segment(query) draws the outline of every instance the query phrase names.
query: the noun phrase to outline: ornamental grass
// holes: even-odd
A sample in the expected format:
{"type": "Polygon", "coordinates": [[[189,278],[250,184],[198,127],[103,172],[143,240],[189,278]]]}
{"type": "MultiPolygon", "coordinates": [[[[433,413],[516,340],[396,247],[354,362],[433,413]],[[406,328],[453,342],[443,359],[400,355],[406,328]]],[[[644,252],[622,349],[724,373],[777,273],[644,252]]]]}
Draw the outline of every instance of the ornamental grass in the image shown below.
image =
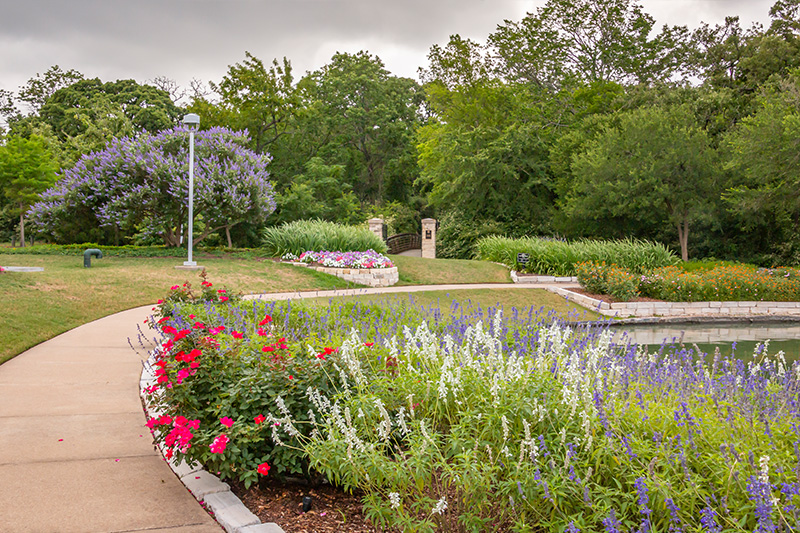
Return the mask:
{"type": "Polygon", "coordinates": [[[208,301],[173,305],[171,313],[155,316],[152,323],[164,336],[155,361],[158,380],[149,390],[150,398],[164,412],[147,423],[172,456],[202,461],[210,469],[248,484],[295,473],[323,477],[342,488],[363,490],[365,515],[380,528],[403,531],[580,531],[585,532],[692,531],[791,531],[800,517],[800,363],[790,364],[761,345],[751,363],[718,354],[708,359],[693,350],[669,345],[652,354],[634,345],[615,345],[606,326],[574,328],[527,309],[461,309],[444,316],[441,310],[335,303],[321,309],[286,303],[208,301]]]}
{"type": "Polygon", "coordinates": [[[677,264],[679,260],[677,256],[662,244],[634,239],[612,240],[580,240],[571,242],[542,238],[529,238],[513,239],[497,236],[489,236],[479,240],[476,247],[480,259],[502,263],[518,271],[544,275],[567,276],[576,276],[576,265],[582,262],[590,261],[612,263],[635,273],[641,273],[654,268],[677,264]],[[525,264],[518,262],[518,254],[527,254],[530,260],[525,264]]]}
{"type": "Polygon", "coordinates": [[[266,228],[262,234],[262,246],[266,255],[280,257],[289,254],[299,255],[309,250],[339,250],[345,252],[374,250],[378,253],[384,254],[388,252],[388,248],[381,238],[370,231],[367,227],[347,226],[335,223],[318,220],[304,220],[284,224],[278,227],[266,228]]]}

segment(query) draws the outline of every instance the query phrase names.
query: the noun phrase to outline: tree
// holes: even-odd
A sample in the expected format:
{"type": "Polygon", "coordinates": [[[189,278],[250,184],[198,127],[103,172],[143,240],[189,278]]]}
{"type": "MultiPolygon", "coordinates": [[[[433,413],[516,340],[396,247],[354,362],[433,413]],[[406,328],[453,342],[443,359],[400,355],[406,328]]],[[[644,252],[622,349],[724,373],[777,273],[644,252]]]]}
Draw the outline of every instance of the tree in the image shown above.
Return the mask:
{"type": "Polygon", "coordinates": [[[276,58],[268,69],[262,61],[246,51],[245,61],[228,67],[228,72],[219,84],[211,83],[211,89],[219,95],[219,101],[215,103],[204,97],[196,97],[189,109],[204,117],[204,124],[230,127],[241,130],[245,129],[250,133],[253,150],[260,153],[267,151],[273,143],[288,132],[289,120],[301,103],[294,86],[291,63],[285,58],[280,64],[276,58]]]}
{"type": "Polygon", "coordinates": [[[758,111],[751,116],[744,119],[728,138],[729,157],[726,167],[740,179],[724,194],[730,208],[754,224],[763,219],[763,214],[776,215],[778,220],[783,219],[788,227],[785,234],[795,236],[800,229],[800,137],[800,70],[794,70],[787,79],[776,80],[764,89],[763,93],[757,99],[758,111]]]}
{"type": "Polygon", "coordinates": [[[340,164],[345,166],[344,180],[350,185],[360,201],[373,204],[394,200],[405,201],[417,174],[416,157],[413,141],[422,95],[418,84],[411,79],[392,76],[385,68],[381,60],[365,52],[354,54],[335,54],[330,63],[302,80],[300,84],[309,105],[307,118],[314,122],[304,121],[314,135],[309,135],[307,129],[298,129],[294,136],[306,136],[304,152],[321,157],[328,164],[340,164]]]}
{"type": "Polygon", "coordinates": [[[177,123],[181,115],[181,110],[173,104],[169,94],[165,91],[149,85],[139,84],[133,80],[121,80],[103,83],[98,78],[82,80],[55,92],[41,107],[40,117],[43,122],[49,125],[60,140],[79,135],[85,132],[88,126],[81,116],[80,110],[95,107],[116,107],[128,118],[135,129],[156,132],[172,127],[177,123]]]}
{"type": "Polygon", "coordinates": [[[15,208],[18,213],[20,224],[20,240],[23,247],[25,246],[25,218],[31,205],[39,199],[39,195],[54,183],[56,178],[53,161],[46,149],[43,140],[36,136],[26,139],[14,136],[9,138],[5,146],[0,147],[0,188],[15,208]]]}
{"type": "Polygon", "coordinates": [[[572,169],[575,181],[566,198],[564,207],[569,216],[596,219],[619,217],[644,220],[654,215],[661,215],[661,220],[672,224],[677,230],[681,254],[684,261],[689,260],[688,243],[691,224],[701,215],[704,204],[717,195],[715,153],[710,146],[710,141],[706,132],[697,126],[695,116],[687,106],[677,106],[667,109],[656,107],[638,109],[624,114],[619,118],[619,126],[606,128],[586,150],[573,156],[572,169]]]}
{"type": "Polygon", "coordinates": [[[664,27],[658,35],[651,37],[655,20],[633,0],[548,0],[546,5],[517,22],[505,21],[488,40],[493,50],[492,56],[497,57],[497,74],[507,79],[551,88],[563,82],[564,78],[576,78],[585,82],[606,81],[645,83],[668,80],[674,75],[683,73],[688,31],[685,27],[664,27]]]}
{"type": "Polygon", "coordinates": [[[361,210],[360,203],[350,188],[343,180],[344,165],[327,165],[318,157],[313,157],[305,164],[305,173],[294,176],[291,186],[278,196],[276,214],[273,222],[277,225],[298,220],[318,219],[346,224],[357,224],[363,222],[365,218],[361,210]]]}
{"type": "MultiPolygon", "coordinates": [[[[87,219],[97,226],[130,236],[139,231],[160,236],[168,246],[179,246],[187,229],[188,207],[188,131],[183,126],[153,134],[144,132],[138,136],[114,140],[103,150],[83,157],[57,184],[42,195],[42,200],[31,209],[38,228],[60,241],[69,241],[76,217],[87,219]]],[[[244,146],[250,141],[245,134],[217,128],[196,135],[194,208],[195,219],[205,223],[194,242],[199,242],[215,231],[225,230],[231,247],[230,229],[241,222],[261,223],[275,208],[272,186],[267,179],[268,156],[256,154],[244,146]]]]}
{"type": "Polygon", "coordinates": [[[47,101],[59,90],[84,79],[83,74],[73,69],[65,71],[61,69],[58,65],[54,65],[42,75],[37,73],[35,77],[28,80],[24,86],[20,88],[18,95],[19,100],[27,104],[31,114],[36,114],[47,101]]]}
{"type": "Polygon", "coordinates": [[[435,118],[417,131],[420,172],[419,186],[428,192],[429,201],[440,215],[456,210],[462,223],[473,221],[498,222],[509,234],[540,233],[547,231],[554,198],[552,182],[548,167],[548,151],[553,138],[552,117],[560,111],[539,96],[538,89],[487,80],[450,91],[431,83],[428,88],[438,92],[431,99],[435,118]]]}

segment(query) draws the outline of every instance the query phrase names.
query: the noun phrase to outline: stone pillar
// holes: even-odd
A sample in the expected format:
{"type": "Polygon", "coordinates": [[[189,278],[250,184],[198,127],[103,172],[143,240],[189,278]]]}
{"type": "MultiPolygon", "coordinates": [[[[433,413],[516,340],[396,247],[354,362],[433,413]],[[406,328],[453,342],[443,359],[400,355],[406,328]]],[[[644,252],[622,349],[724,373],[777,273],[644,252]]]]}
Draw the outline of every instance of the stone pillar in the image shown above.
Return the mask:
{"type": "Polygon", "coordinates": [[[422,219],[422,250],[421,254],[423,258],[429,258],[433,259],[436,258],[436,232],[437,220],[430,218],[422,219]]]}
{"type": "Polygon", "coordinates": [[[384,222],[382,218],[373,218],[368,220],[369,230],[376,235],[382,240],[386,240],[383,232],[383,228],[384,222]]]}

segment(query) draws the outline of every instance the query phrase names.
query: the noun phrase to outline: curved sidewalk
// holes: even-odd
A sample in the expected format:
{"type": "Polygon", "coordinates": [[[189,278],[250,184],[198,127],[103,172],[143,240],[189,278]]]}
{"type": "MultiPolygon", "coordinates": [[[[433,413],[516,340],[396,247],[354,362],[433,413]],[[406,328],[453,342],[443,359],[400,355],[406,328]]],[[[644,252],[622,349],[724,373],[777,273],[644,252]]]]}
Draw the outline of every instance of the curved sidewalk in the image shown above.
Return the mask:
{"type": "MultiPolygon", "coordinates": [[[[129,338],[134,344],[144,321],[151,311],[151,306],[129,310],[85,324],[32,348],[0,366],[0,531],[19,533],[107,533],[111,532],[218,533],[222,530],[189,493],[155,449],[142,410],[139,387],[144,352],[137,353],[129,346],[129,338]]],[[[474,284],[466,285],[420,286],[262,294],[253,297],[267,299],[326,297],[359,294],[403,293],[435,290],[544,288],[547,284],[514,285],[508,284],[474,284]]]]}
{"type": "Polygon", "coordinates": [[[155,450],[145,421],[139,396],[139,379],[142,369],[141,358],[128,344],[129,338],[135,341],[138,330],[152,309],[148,306],[119,313],[81,326],[32,348],[0,366],[0,530],[17,533],[107,533],[111,532],[220,533],[221,528],[197,503],[155,450]]]}

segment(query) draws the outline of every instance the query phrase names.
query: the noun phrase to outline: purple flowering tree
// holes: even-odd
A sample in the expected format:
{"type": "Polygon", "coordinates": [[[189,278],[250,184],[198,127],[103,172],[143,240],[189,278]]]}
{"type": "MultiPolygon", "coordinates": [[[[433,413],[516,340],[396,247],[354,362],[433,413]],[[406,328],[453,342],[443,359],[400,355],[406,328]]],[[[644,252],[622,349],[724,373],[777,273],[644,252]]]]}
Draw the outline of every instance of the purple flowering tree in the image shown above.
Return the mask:
{"type": "MultiPolygon", "coordinates": [[[[77,213],[94,217],[98,226],[113,230],[115,234],[141,232],[160,236],[167,246],[180,246],[183,235],[187,233],[188,205],[188,130],[182,126],[154,134],[142,133],[137,136],[115,139],[102,150],[82,157],[54,186],[43,193],[40,201],[31,208],[32,219],[41,231],[60,241],[65,240],[62,230],[77,213]]],[[[214,232],[224,230],[231,247],[230,228],[241,222],[261,223],[275,210],[274,192],[266,169],[272,157],[256,153],[246,148],[248,137],[246,132],[236,132],[223,128],[214,128],[196,133],[194,206],[195,220],[202,220],[202,228],[195,232],[195,244],[214,232]]]]}

